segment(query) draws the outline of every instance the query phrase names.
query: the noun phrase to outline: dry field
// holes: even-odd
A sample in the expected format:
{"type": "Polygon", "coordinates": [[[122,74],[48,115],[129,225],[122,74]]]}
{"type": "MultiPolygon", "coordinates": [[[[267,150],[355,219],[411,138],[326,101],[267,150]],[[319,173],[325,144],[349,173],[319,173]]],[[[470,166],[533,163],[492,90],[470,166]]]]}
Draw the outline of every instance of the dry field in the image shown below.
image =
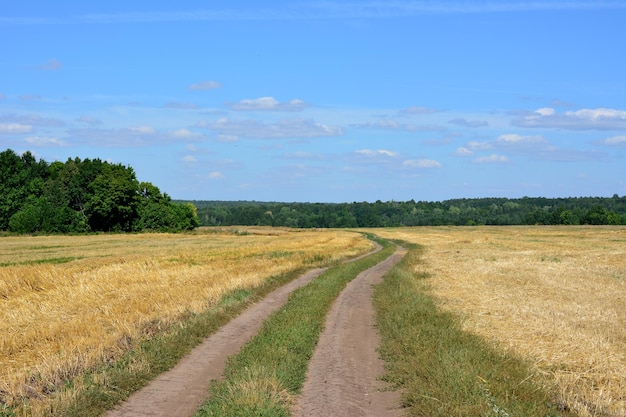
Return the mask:
{"type": "Polygon", "coordinates": [[[538,373],[544,376],[547,384],[554,384],[562,402],[582,416],[626,416],[626,227],[426,227],[401,229],[380,229],[375,231],[380,237],[401,239],[425,246],[423,271],[430,274],[429,283],[442,308],[456,312],[462,317],[464,329],[481,335],[501,349],[510,349],[532,362],[538,373]]]}
{"type": "Polygon", "coordinates": [[[310,268],[362,253],[374,246],[361,235],[346,231],[313,231],[261,228],[201,229],[192,234],[154,234],[34,237],[0,237],[0,403],[13,404],[21,398],[38,398],[67,379],[102,362],[116,357],[128,346],[127,342],[150,334],[190,313],[203,311],[216,303],[222,295],[235,289],[256,287],[270,277],[305,267],[310,268]]]}

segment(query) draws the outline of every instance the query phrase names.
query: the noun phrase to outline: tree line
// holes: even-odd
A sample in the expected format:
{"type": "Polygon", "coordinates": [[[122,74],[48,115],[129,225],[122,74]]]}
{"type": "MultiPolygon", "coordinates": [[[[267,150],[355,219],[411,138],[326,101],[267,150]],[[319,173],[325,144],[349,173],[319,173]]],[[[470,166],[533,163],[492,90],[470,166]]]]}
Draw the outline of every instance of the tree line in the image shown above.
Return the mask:
{"type": "Polygon", "coordinates": [[[292,203],[241,201],[191,201],[196,207],[201,225],[209,226],[254,225],[281,226],[303,228],[328,228],[423,226],[458,225],[626,225],[626,197],[615,196],[608,198],[601,197],[537,198],[525,197],[517,199],[497,198],[456,199],[439,202],[417,201],[362,202],[342,203],[292,203]]]}
{"type": "Polygon", "coordinates": [[[133,168],[96,159],[70,158],[65,162],[37,160],[29,151],[20,155],[9,149],[0,153],[0,230],[18,233],[58,233],[166,231],[190,230],[200,225],[211,226],[253,225],[304,228],[329,228],[457,225],[626,225],[626,196],[599,197],[537,198],[525,197],[517,199],[497,198],[455,199],[440,202],[408,201],[333,203],[295,203],[240,201],[176,201],[149,182],[138,182],[133,168]]]}
{"type": "Polygon", "coordinates": [[[62,233],[158,231],[179,231],[193,229],[199,225],[196,209],[192,204],[174,202],[171,197],[149,182],[138,182],[133,168],[96,159],[71,158],[64,162],[47,162],[42,159],[38,160],[29,152],[19,155],[10,148],[0,153],[0,230],[21,233],[62,233]]]}

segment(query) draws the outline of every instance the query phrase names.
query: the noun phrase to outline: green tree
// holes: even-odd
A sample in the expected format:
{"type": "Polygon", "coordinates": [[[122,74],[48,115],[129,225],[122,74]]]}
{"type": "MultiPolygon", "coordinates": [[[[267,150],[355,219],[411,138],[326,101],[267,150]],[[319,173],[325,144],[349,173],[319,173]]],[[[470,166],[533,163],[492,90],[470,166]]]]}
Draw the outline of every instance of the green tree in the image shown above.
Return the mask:
{"type": "Polygon", "coordinates": [[[170,206],[172,206],[175,214],[176,224],[176,230],[191,230],[199,226],[200,224],[197,213],[196,207],[192,203],[179,204],[171,203],[170,206]]]}
{"type": "Polygon", "coordinates": [[[595,205],[589,209],[585,216],[581,220],[581,224],[598,225],[604,225],[609,224],[609,214],[607,210],[603,207],[599,205],[595,205]]]}
{"type": "Polygon", "coordinates": [[[37,205],[31,204],[26,206],[10,217],[9,222],[9,230],[22,234],[33,233],[41,230],[43,215],[42,217],[41,208],[37,205]]]}
{"type": "Polygon", "coordinates": [[[101,172],[89,185],[90,196],[85,206],[88,222],[93,231],[131,231],[133,220],[137,217],[138,201],[138,191],[139,185],[133,169],[121,165],[105,164],[101,172]]]}
{"type": "Polygon", "coordinates": [[[579,220],[571,210],[566,209],[562,208],[563,209],[558,209],[554,212],[558,215],[558,221],[554,224],[573,225],[578,224],[579,220]]]}
{"type": "Polygon", "coordinates": [[[46,178],[48,173],[47,163],[43,160],[37,161],[30,152],[25,152],[21,157],[11,149],[8,149],[0,153],[0,230],[6,230],[9,226],[9,220],[15,214],[26,204],[29,199],[32,201],[43,193],[43,182],[46,178]]]}
{"type": "Polygon", "coordinates": [[[71,233],[93,231],[165,230],[169,231],[188,230],[198,226],[199,222],[195,205],[174,203],[169,196],[150,183],[138,183],[133,168],[104,162],[98,159],[68,159],[65,163],[55,162],[49,165],[43,160],[37,161],[29,151],[20,156],[9,149],[0,153],[0,230],[9,230],[19,233],[71,233]]]}
{"type": "Polygon", "coordinates": [[[139,194],[138,217],[132,228],[138,231],[146,230],[161,231],[174,231],[191,230],[200,224],[195,206],[189,203],[185,204],[179,204],[172,202],[171,198],[165,193],[161,194],[159,188],[148,182],[143,182],[139,184],[139,194]]]}

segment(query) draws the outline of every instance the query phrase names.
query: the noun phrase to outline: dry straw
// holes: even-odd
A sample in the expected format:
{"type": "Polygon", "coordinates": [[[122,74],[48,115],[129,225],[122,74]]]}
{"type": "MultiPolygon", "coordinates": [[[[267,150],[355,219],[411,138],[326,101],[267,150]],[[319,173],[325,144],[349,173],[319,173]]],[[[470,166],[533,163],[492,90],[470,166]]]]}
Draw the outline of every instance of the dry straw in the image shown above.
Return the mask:
{"type": "Polygon", "coordinates": [[[464,329],[483,336],[501,349],[510,349],[534,363],[536,370],[560,395],[560,402],[582,416],[626,416],[626,236],[625,227],[452,227],[380,230],[380,236],[402,239],[425,246],[425,262],[420,268],[431,275],[429,282],[442,307],[460,314],[464,321],[464,329]]]}
{"type": "Polygon", "coordinates": [[[341,231],[302,231],[262,228],[212,229],[184,235],[160,234],[34,237],[0,237],[0,403],[15,404],[25,399],[34,400],[54,391],[70,378],[107,360],[113,359],[127,349],[130,341],[153,334],[188,314],[202,311],[214,305],[222,295],[235,289],[259,287],[269,277],[306,267],[312,267],[366,251],[372,245],[359,234],[341,231]]]}

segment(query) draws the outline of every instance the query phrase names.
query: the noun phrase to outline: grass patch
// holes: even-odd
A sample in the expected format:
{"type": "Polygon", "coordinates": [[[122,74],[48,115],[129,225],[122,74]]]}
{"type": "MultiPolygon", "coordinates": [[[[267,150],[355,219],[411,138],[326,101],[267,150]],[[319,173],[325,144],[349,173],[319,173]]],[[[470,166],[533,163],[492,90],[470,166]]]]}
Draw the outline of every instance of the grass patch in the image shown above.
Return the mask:
{"type": "Polygon", "coordinates": [[[381,354],[386,363],[387,371],[384,379],[402,391],[402,400],[408,416],[456,416],[471,417],[500,416],[553,417],[574,415],[553,402],[553,396],[545,391],[539,376],[535,374],[530,365],[518,358],[498,351],[479,336],[463,331],[459,317],[439,309],[425,282],[428,272],[416,273],[424,249],[414,244],[402,243],[410,251],[375,289],[374,304],[377,311],[377,325],[382,336],[381,354]]]}
{"type": "Polygon", "coordinates": [[[243,348],[240,353],[230,358],[225,370],[225,380],[213,384],[211,388],[211,398],[201,407],[196,416],[200,417],[213,416],[269,416],[274,417],[290,415],[289,408],[293,398],[301,391],[311,357],[332,303],[346,285],[362,271],[375,265],[394,253],[395,247],[382,240],[383,250],[356,261],[333,267],[310,283],[294,292],[282,309],[272,315],[265,323],[259,334],[243,348]]]}
{"type": "Polygon", "coordinates": [[[77,260],[82,259],[82,257],[55,257],[57,258],[52,258],[33,260],[18,262],[10,262],[0,263],[0,267],[10,266],[25,265],[30,265],[53,264],[59,264],[68,263],[77,260]]]}
{"type": "Polygon", "coordinates": [[[40,250],[44,250],[55,249],[64,248],[64,246],[62,245],[42,245],[38,246],[31,246],[27,249],[30,250],[34,250],[32,251],[40,250]]]}

